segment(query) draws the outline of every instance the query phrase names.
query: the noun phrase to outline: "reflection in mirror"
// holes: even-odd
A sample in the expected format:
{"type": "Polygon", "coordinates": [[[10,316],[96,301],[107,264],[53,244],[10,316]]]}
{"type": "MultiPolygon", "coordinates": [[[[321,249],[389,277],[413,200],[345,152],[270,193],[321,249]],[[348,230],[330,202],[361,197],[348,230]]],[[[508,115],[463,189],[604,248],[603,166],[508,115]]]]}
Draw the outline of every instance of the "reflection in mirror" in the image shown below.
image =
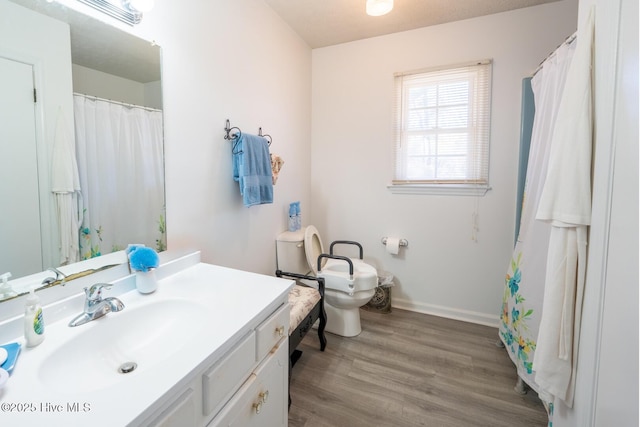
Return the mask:
{"type": "MultiPolygon", "coordinates": [[[[166,247],[165,220],[162,102],[159,47],[62,5],[38,0],[0,0],[0,158],[7,159],[0,170],[0,196],[3,206],[0,235],[0,274],[11,272],[11,281],[56,267],[69,276],[66,281],[102,269],[112,264],[95,262],[87,270],[85,260],[124,249],[129,244],[144,244],[161,251],[166,247]]],[[[0,301],[23,291],[23,279],[18,290],[0,294],[0,301]]],[[[61,284],[57,278],[47,283],[34,283],[41,287],[61,284]]]]}

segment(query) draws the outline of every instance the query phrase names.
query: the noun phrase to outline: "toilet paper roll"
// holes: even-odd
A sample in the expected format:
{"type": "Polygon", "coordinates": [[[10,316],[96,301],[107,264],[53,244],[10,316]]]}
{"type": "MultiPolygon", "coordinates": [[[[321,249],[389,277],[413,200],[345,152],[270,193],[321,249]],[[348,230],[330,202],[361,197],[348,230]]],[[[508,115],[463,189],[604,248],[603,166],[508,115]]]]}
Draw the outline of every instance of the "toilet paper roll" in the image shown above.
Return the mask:
{"type": "Polygon", "coordinates": [[[386,250],[389,254],[396,255],[398,254],[400,245],[400,238],[396,237],[387,237],[386,244],[386,250]]]}

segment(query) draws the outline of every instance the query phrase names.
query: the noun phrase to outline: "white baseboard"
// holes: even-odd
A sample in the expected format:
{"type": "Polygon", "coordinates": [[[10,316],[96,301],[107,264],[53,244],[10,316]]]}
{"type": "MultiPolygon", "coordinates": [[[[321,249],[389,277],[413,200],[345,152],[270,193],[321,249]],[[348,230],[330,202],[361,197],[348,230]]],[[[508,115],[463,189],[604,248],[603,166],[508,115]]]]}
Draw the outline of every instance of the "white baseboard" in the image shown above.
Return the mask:
{"type": "Polygon", "coordinates": [[[448,307],[422,303],[417,303],[409,300],[397,299],[392,299],[392,307],[431,315],[483,325],[497,328],[499,325],[499,314],[493,315],[448,307]]]}

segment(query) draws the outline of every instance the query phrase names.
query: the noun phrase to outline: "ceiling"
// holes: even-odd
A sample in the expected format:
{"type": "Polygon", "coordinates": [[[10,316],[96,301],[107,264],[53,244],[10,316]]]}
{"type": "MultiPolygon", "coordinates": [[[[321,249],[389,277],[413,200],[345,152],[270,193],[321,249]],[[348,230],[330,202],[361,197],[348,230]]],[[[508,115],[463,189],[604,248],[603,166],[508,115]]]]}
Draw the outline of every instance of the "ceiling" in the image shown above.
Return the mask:
{"type": "MultiPolygon", "coordinates": [[[[382,35],[533,6],[561,0],[394,0],[394,9],[386,15],[378,17],[367,16],[365,12],[365,0],[263,0],[312,48],[318,48],[382,35]]],[[[123,77],[142,82],[156,81],[160,78],[159,56],[156,49],[149,49],[149,42],[134,37],[111,26],[56,3],[49,3],[42,0],[10,0],[13,2],[69,23],[71,27],[72,54],[75,63],[123,77]]]]}
{"type": "Polygon", "coordinates": [[[146,41],[120,30],[113,26],[72,9],[56,2],[50,3],[43,0],[10,0],[15,3],[64,22],[70,25],[71,52],[73,63],[114,75],[143,83],[153,82],[160,79],[160,59],[159,48],[146,41]]]}
{"type": "Polygon", "coordinates": [[[393,10],[385,16],[372,17],[365,14],[365,0],[263,0],[312,48],[318,48],[403,31],[461,20],[558,1],[560,0],[395,0],[393,10]]]}

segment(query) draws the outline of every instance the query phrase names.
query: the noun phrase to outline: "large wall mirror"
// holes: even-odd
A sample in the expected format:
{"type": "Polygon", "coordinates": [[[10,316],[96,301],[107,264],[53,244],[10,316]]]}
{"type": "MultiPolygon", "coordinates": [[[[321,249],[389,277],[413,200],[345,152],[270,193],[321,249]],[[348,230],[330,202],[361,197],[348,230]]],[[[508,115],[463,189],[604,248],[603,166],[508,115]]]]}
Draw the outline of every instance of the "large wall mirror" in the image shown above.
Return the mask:
{"type": "MultiPolygon", "coordinates": [[[[160,47],[58,3],[41,0],[0,0],[0,158],[4,159],[0,171],[1,222],[0,227],[0,274],[10,272],[13,286],[3,289],[0,283],[0,301],[12,298],[27,291],[32,284],[23,285],[20,279],[56,267],[70,277],[86,275],[87,260],[91,260],[91,271],[109,267],[115,258],[103,255],[122,252],[128,244],[144,244],[162,252],[166,247],[163,138],[160,47]]],[[[42,286],[56,285],[59,280],[42,286]]]]}

